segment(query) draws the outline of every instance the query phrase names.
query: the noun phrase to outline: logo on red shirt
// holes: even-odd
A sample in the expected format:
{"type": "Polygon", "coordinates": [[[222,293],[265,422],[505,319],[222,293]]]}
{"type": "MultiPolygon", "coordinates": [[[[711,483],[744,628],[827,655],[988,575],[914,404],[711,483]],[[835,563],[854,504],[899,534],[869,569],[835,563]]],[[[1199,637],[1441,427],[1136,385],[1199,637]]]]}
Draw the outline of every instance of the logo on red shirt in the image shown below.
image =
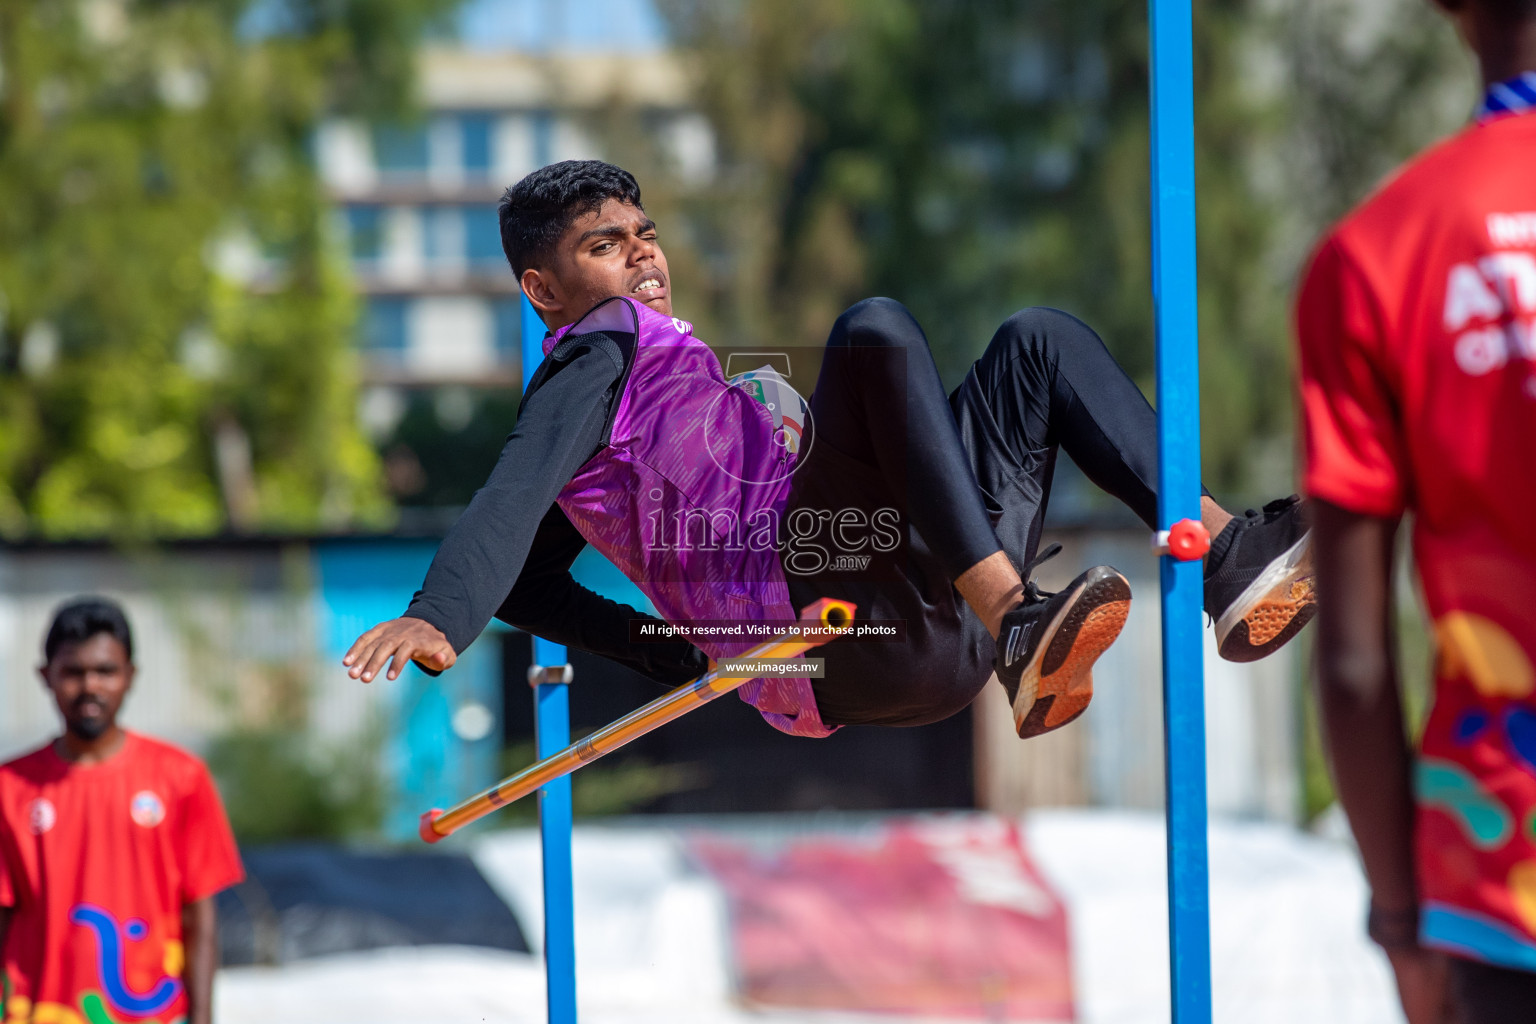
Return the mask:
{"type": "MultiPolygon", "coordinates": [[[[1455,263],[1449,270],[1443,323],[1448,333],[1459,334],[1454,345],[1455,362],[1468,375],[1479,376],[1502,368],[1515,358],[1536,359],[1536,255],[1516,251],[1490,252],[1476,261],[1455,263]],[[1464,331],[1471,323],[1477,326],[1464,331]]],[[[1495,215],[1490,217],[1490,233],[1494,231],[1495,215]]]]}
{"type": "Polygon", "coordinates": [[[165,812],[163,803],[156,793],[149,790],[142,790],[133,796],[130,807],[130,816],[135,823],[145,828],[153,828],[164,820],[165,812]]]}
{"type": "Polygon", "coordinates": [[[57,821],[57,812],[51,801],[45,798],[38,798],[31,803],[28,812],[28,824],[32,833],[39,836],[51,830],[57,821]]]}
{"type": "MultiPolygon", "coordinates": [[[[138,1017],[154,1015],[170,1007],[182,993],[182,984],[178,979],[167,976],[160,978],[148,992],[138,992],[129,986],[122,933],[133,943],[142,942],[148,933],[147,924],[141,919],[129,920],[120,930],[117,918],[99,906],[83,903],[70,910],[69,917],[70,922],[89,928],[97,938],[97,971],[103,993],[112,1007],[126,1014],[138,1017]]],[[[89,1009],[91,1000],[100,998],[88,993],[81,1003],[89,1009]]],[[[86,1015],[92,1020],[103,1019],[90,1013],[86,1015]]]]}

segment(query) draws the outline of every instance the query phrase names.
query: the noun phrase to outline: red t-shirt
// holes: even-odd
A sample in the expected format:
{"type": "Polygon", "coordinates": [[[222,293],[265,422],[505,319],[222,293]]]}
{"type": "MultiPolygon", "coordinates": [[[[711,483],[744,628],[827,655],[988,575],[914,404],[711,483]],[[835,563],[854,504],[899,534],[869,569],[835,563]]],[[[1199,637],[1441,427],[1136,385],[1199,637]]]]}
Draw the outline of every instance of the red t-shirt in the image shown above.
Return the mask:
{"type": "Polygon", "coordinates": [[[1536,112],[1477,123],[1420,157],[1339,224],[1315,254],[1297,305],[1307,492],[1356,513],[1384,517],[1412,511],[1415,558],[1437,638],[1436,693],[1416,768],[1418,869],[1423,906],[1422,939],[1429,945],[1507,966],[1536,969],[1536,482],[1536,112]]]}
{"type": "Polygon", "coordinates": [[[190,753],[131,732],[119,752],[101,764],[82,766],[62,760],[49,745],[0,767],[0,904],[15,908],[2,959],[9,989],[5,1021],[176,1022],[184,1017],[182,907],[243,880],[243,871],[223,807],[205,766],[190,753]]]}

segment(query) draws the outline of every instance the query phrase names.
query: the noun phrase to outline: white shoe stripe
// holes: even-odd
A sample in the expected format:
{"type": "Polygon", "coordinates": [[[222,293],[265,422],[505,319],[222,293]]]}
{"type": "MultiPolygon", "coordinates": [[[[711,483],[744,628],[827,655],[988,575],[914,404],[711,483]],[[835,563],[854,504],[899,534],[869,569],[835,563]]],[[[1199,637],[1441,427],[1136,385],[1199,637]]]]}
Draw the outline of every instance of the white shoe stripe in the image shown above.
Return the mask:
{"type": "Polygon", "coordinates": [[[1225,641],[1227,636],[1269,592],[1294,575],[1303,575],[1296,570],[1303,569],[1310,572],[1310,554],[1311,530],[1309,529],[1283,554],[1271,562],[1243,591],[1216,620],[1215,630],[1218,646],[1225,641]]]}

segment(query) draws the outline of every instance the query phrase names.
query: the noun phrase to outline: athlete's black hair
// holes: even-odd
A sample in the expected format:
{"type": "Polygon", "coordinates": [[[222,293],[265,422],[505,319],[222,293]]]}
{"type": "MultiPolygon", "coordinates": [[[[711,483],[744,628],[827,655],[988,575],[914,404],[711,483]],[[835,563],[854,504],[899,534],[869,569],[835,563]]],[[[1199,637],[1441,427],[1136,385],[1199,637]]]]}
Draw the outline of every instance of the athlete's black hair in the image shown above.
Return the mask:
{"type": "Polygon", "coordinates": [[[94,596],[72,599],[57,610],[44,642],[45,661],[49,663],[64,645],[84,642],[101,633],[110,634],[122,644],[126,657],[131,661],[133,652],[132,634],[122,607],[109,599],[94,596]]]}
{"type": "Polygon", "coordinates": [[[500,231],[503,251],[514,273],[520,278],[525,268],[547,264],[556,242],[574,220],[597,209],[610,198],[641,208],[641,191],[633,175],[617,166],[598,160],[571,160],[549,165],[529,174],[505,191],[498,206],[500,231]]]}

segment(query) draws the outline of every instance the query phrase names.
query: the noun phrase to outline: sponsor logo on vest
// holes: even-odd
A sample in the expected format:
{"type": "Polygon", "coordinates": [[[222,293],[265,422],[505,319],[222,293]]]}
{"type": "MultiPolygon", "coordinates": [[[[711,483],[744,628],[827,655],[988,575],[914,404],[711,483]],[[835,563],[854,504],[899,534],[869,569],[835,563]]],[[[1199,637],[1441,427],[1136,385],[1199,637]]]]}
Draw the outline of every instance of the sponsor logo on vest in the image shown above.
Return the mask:
{"type": "Polygon", "coordinates": [[[143,790],[133,796],[130,806],[130,816],[135,823],[144,828],[152,828],[158,825],[164,820],[165,814],[164,806],[157,794],[149,790],[143,790]]]}
{"type": "Polygon", "coordinates": [[[727,380],[728,389],[720,393],[705,413],[701,426],[704,449],[718,468],[731,478],[747,484],[770,484],[784,480],[804,464],[810,448],[801,446],[813,436],[809,404],[774,367],[767,365],[735,375],[727,380]],[[754,404],[767,412],[771,447],[762,464],[751,464],[743,458],[755,446],[743,446],[742,430],[756,418],[749,412],[754,404]]]}
{"type": "Polygon", "coordinates": [[[42,835],[50,831],[57,821],[57,813],[54,804],[46,798],[37,798],[30,804],[28,811],[28,824],[31,832],[35,835],[42,835]]]}

